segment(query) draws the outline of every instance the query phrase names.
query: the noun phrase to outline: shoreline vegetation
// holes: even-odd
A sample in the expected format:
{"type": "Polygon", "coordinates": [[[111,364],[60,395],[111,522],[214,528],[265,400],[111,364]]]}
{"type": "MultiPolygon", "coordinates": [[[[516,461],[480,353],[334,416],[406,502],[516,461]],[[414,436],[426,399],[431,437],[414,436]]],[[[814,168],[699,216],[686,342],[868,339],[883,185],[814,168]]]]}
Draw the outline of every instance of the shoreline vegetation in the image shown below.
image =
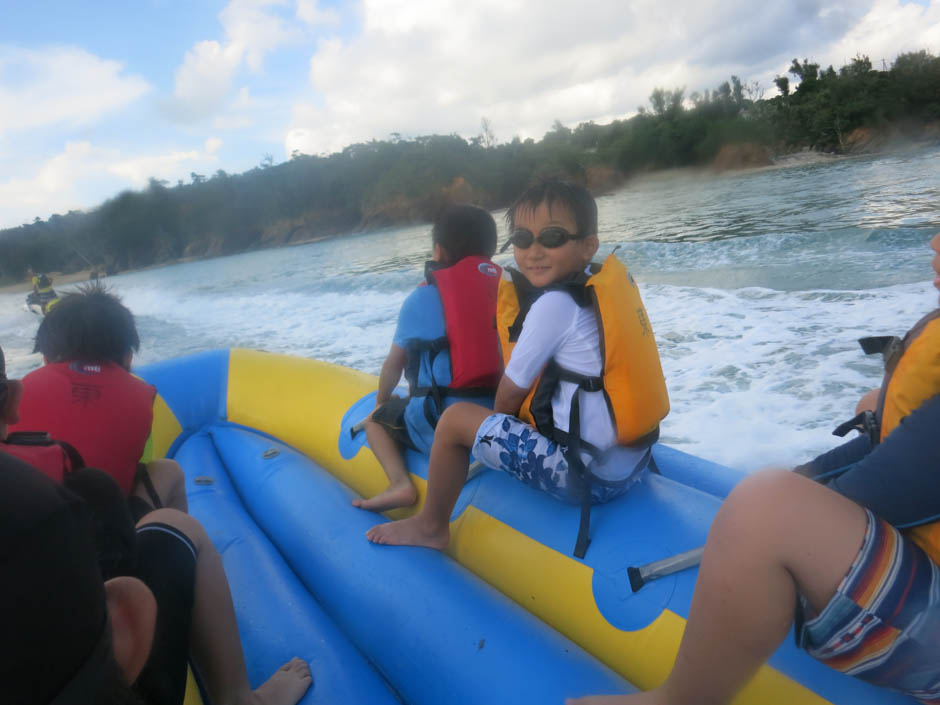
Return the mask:
{"type": "Polygon", "coordinates": [[[258,167],[241,174],[190,175],[190,183],[171,184],[152,178],[144,191],[126,191],[87,212],[75,211],[0,231],[0,292],[29,289],[25,270],[56,272],[55,284],[66,284],[92,269],[110,274],[259,249],[302,244],[334,236],[431,221],[442,206],[452,202],[472,202],[492,210],[504,207],[537,175],[559,175],[582,182],[596,194],[617,190],[637,178],[658,175],[665,170],[688,169],[709,173],[758,168],[786,168],[814,160],[919,148],[940,143],[940,58],[922,51],[899,55],[890,68],[874,69],[868,57],[858,56],[839,70],[794,58],[788,74],[774,79],[778,95],[765,100],[759,84],[745,84],[735,75],[712,91],[686,93],[684,88],[653,90],[647,106],[630,118],[603,125],[587,122],[570,129],[558,121],[539,141],[528,139],[497,143],[488,119],[482,118],[480,135],[467,140],[457,135],[434,135],[405,139],[394,133],[386,140],[355,144],[331,155],[313,156],[295,153],[289,161],[275,165],[268,155],[258,167]],[[791,89],[790,76],[799,84],[791,89]]]}

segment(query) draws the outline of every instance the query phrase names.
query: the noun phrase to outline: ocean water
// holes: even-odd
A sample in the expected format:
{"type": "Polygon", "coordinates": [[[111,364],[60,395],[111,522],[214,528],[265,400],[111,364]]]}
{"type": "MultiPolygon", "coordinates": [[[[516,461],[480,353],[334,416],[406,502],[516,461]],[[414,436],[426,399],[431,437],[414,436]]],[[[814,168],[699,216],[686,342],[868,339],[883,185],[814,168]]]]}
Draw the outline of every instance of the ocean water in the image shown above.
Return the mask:
{"type": "MultiPolygon", "coordinates": [[[[726,175],[662,174],[631,182],[622,191],[599,198],[602,258],[615,248],[637,278],[658,340],[673,409],[661,427],[663,443],[742,469],[799,463],[837,443],[830,429],[853,414],[858,397],[881,382],[880,360],[863,356],[855,340],[867,334],[900,334],[937,304],[928,241],[940,228],[940,151],[935,149],[896,156],[797,160],[774,168],[726,175]]],[[[398,309],[406,294],[422,280],[423,263],[430,253],[429,226],[422,225],[340,237],[296,247],[262,251],[114,276],[106,281],[136,315],[142,344],[135,363],[145,363],[212,348],[242,346],[323,359],[377,374],[391,341],[398,309]]],[[[42,362],[31,350],[38,319],[22,310],[23,295],[0,294],[0,339],[12,375],[22,375],[42,362]]],[[[510,265],[512,256],[503,255],[496,262],[510,265]]]]}

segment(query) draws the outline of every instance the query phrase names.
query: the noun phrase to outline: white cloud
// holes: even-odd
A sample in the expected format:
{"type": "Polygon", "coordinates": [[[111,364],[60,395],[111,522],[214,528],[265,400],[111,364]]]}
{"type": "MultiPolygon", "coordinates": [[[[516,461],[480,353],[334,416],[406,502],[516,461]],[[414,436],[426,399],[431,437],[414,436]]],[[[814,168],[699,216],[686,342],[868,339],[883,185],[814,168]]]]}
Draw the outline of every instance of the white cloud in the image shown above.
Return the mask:
{"type": "Polygon", "coordinates": [[[230,91],[234,75],[242,60],[243,47],[231,45],[224,47],[217,42],[206,40],[198,43],[186,53],[183,63],[175,74],[173,113],[184,120],[197,120],[210,114],[216,110],[230,91]]]}
{"type": "Polygon", "coordinates": [[[3,214],[3,222],[0,227],[8,227],[32,220],[36,216],[44,218],[54,212],[62,213],[89,205],[81,200],[77,185],[99,176],[106,168],[109,161],[117,157],[117,151],[99,148],[87,141],[68,142],[63,151],[38,166],[31,176],[13,178],[0,183],[0,210],[3,214]]]}
{"type": "Polygon", "coordinates": [[[335,11],[328,9],[321,9],[317,0],[298,0],[296,14],[299,19],[306,24],[312,26],[334,26],[338,24],[340,20],[339,16],[335,11]]]}
{"type": "Polygon", "coordinates": [[[0,134],[15,130],[23,130],[64,123],[75,126],[94,124],[104,115],[122,108],[147,93],[151,87],[142,77],[124,74],[124,66],[120,62],[102,59],[82,49],[73,47],[48,47],[40,50],[6,47],[0,48],[0,134]]]}
{"type": "Polygon", "coordinates": [[[196,150],[176,151],[165,154],[143,155],[109,164],[106,168],[108,172],[121,178],[132,186],[140,187],[144,185],[152,178],[169,180],[178,176],[185,171],[179,167],[183,164],[188,164],[187,168],[196,168],[198,162],[202,162],[203,169],[206,161],[203,154],[196,150]]]}
{"type": "Polygon", "coordinates": [[[620,2],[593,0],[551,6],[532,0],[434,0],[362,0],[362,33],[354,38],[322,40],[310,63],[310,79],[320,101],[296,102],[285,138],[286,154],[296,150],[313,154],[340,149],[345,145],[398,132],[408,135],[455,132],[468,136],[478,133],[481,116],[488,116],[498,139],[541,136],[557,118],[568,125],[631,115],[639,105],[646,105],[653,87],[686,87],[688,93],[714,88],[733,74],[772,90],[772,76],[786,71],[794,55],[840,65],[859,52],[891,61],[900,50],[940,48],[938,8],[887,0],[802,0],[798,3],[737,0],[716,4],[696,0],[620,2]]]}
{"type": "Polygon", "coordinates": [[[87,140],[66,142],[64,150],[41,163],[32,171],[20,169],[27,174],[0,182],[0,228],[11,227],[30,221],[37,216],[45,219],[51,214],[98,206],[102,200],[102,194],[112,194],[122,189],[145,187],[151,177],[173,181],[182,178],[187,179],[191,171],[211,172],[218,166],[216,154],[223,142],[217,138],[208,138],[204,150],[174,150],[163,153],[145,153],[132,156],[124,155],[117,149],[98,146],[87,140]]]}
{"type": "Polygon", "coordinates": [[[271,10],[287,6],[286,0],[233,0],[218,14],[224,34],[224,40],[206,40],[198,42],[186,53],[182,65],[176,70],[173,97],[168,106],[169,114],[185,122],[195,122],[211,116],[222,108],[230,95],[235,75],[244,66],[255,73],[261,71],[266,54],[278,47],[299,41],[304,35],[301,30],[271,10]]]}
{"type": "Polygon", "coordinates": [[[940,3],[933,2],[926,8],[914,2],[902,5],[892,0],[877,0],[869,12],[843,37],[831,46],[820,63],[824,65],[832,64],[837,68],[851,60],[858,53],[867,54],[876,68],[882,68],[882,59],[889,67],[898,54],[926,49],[936,54],[940,49],[940,3]]]}

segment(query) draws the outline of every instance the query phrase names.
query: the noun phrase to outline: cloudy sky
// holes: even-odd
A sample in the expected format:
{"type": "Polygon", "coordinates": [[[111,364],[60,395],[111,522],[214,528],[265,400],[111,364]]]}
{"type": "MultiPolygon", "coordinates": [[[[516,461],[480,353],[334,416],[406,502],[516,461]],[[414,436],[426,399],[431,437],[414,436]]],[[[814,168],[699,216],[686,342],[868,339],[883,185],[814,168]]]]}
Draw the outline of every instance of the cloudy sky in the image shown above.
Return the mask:
{"type": "Polygon", "coordinates": [[[773,76],[785,73],[794,56],[840,67],[858,53],[868,54],[877,67],[905,51],[924,49],[940,54],[940,0],[568,0],[364,0],[343,3],[335,0],[0,0],[0,228],[95,205],[124,189],[145,187],[149,178],[190,181],[190,173],[240,172],[258,165],[268,154],[278,163],[295,151],[321,155],[365,139],[440,133],[479,134],[481,117],[487,117],[498,140],[541,136],[557,118],[570,127],[587,120],[603,122],[633,114],[656,86],[703,91],[735,74],[773,94],[773,76]]]}

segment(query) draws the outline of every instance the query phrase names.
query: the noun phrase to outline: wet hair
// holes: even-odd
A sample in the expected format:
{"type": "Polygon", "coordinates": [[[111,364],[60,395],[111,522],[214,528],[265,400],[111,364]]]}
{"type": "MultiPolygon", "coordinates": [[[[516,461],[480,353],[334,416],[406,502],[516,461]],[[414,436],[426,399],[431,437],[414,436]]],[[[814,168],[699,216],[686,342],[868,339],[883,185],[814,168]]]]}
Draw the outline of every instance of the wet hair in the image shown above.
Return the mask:
{"type": "Polygon", "coordinates": [[[577,234],[583,236],[597,235],[597,206],[593,197],[585,187],[570,181],[555,179],[540,179],[531,185],[515,200],[506,213],[506,221],[511,232],[515,227],[515,214],[521,210],[534,210],[543,202],[548,204],[549,210],[557,204],[566,208],[574,218],[577,228],[577,234]]]}
{"type": "Polygon", "coordinates": [[[467,256],[476,256],[490,258],[495,253],[497,242],[497,233],[495,221],[490,213],[484,209],[470,204],[447,205],[441,212],[432,227],[432,242],[443,247],[450,264],[454,264],[467,256]]]}
{"type": "Polygon", "coordinates": [[[67,294],[46,314],[36,334],[34,352],[40,352],[51,362],[78,360],[85,362],[112,362],[124,366],[128,354],[139,349],[139,339],[133,315],[121,302],[119,298],[106,290],[104,286],[96,282],[80,287],[77,292],[67,294]]]}

